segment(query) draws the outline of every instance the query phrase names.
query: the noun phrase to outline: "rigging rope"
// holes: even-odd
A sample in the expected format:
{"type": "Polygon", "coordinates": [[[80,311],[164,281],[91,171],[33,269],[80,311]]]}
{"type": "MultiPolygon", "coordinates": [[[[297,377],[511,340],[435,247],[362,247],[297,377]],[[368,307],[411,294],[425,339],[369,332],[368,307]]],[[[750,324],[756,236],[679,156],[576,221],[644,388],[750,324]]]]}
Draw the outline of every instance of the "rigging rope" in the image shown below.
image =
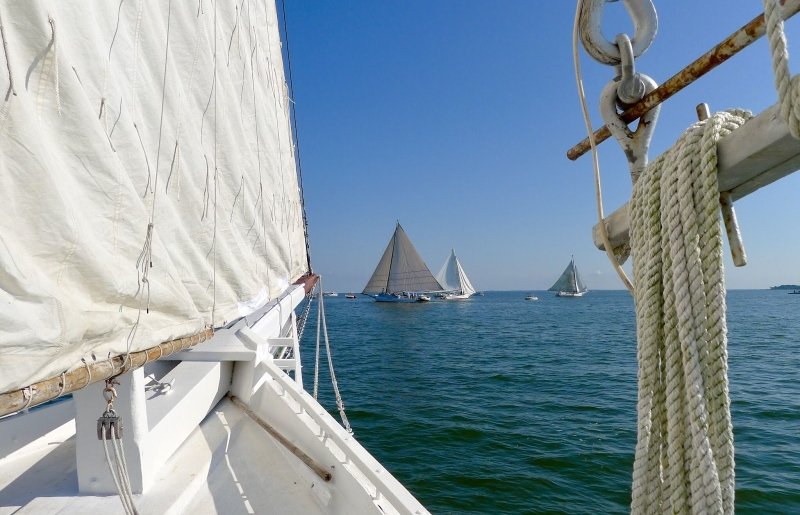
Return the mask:
{"type": "Polygon", "coordinates": [[[717,174],[717,142],[747,121],[752,115],[740,109],[719,113],[690,127],[672,147],[650,164],[635,185],[631,205],[631,245],[633,252],[639,369],[638,378],[638,435],[633,474],[632,513],[656,511],[680,513],[693,512],[732,513],[734,496],[734,453],[727,374],[727,332],[717,174]]]}
{"type": "Polygon", "coordinates": [[[318,311],[316,349],[315,358],[314,388],[313,393],[314,398],[317,399],[318,387],[319,355],[320,347],[320,327],[322,327],[326,349],[329,372],[336,401],[336,405],[344,428],[346,429],[348,433],[354,433],[345,412],[345,408],[338,386],[333,365],[331,348],[330,348],[324,304],[324,291],[321,276],[318,281],[319,292],[318,303],[318,311]]]}
{"type": "Polygon", "coordinates": [[[583,6],[582,0],[578,0],[573,28],[573,57],[574,69],[578,93],[583,116],[592,152],[597,212],[600,233],[606,253],[615,271],[630,292],[634,292],[634,286],[621,266],[620,262],[626,260],[628,253],[627,249],[622,248],[612,249],[604,219],[604,214],[599,159],[595,137],[588,111],[583,85],[578,46],[578,37],[581,11],[583,6]]]}

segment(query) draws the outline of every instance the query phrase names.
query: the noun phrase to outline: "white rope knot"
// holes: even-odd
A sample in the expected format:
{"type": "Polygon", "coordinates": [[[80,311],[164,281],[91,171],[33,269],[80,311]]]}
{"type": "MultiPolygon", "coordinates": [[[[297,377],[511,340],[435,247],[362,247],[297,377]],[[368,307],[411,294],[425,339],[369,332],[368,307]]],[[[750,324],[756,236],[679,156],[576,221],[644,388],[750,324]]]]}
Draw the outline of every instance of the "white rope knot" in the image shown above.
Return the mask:
{"type": "Polygon", "coordinates": [[[690,127],[672,148],[649,165],[635,185],[631,205],[631,241],[635,289],[639,370],[638,377],[638,436],[633,473],[632,512],[715,513],[733,514],[734,488],[734,453],[727,374],[727,336],[717,173],[717,142],[753,116],[744,111],[734,110],[717,114],[690,127]]]}

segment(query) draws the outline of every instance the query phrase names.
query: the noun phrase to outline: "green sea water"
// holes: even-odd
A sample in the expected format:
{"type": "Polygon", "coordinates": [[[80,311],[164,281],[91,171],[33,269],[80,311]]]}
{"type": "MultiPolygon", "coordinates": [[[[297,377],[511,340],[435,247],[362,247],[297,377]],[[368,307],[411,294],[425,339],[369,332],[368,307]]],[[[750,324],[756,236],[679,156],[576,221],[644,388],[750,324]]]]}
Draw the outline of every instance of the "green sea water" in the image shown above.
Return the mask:
{"type": "MultiPolygon", "coordinates": [[[[537,302],[524,301],[526,292],[493,292],[461,302],[433,302],[425,304],[383,304],[365,298],[326,297],[325,305],[338,382],[356,438],[434,514],[621,513],[629,512],[631,475],[636,434],[636,346],[633,301],[626,291],[593,291],[580,299],[558,298],[541,291],[537,302]]],[[[800,296],[770,290],[736,290],[728,292],[729,372],[736,453],[736,509],[738,513],[800,513],[800,296]]],[[[313,308],[303,341],[304,378],[308,389],[313,382],[316,313],[313,308]]],[[[320,399],[324,406],[335,406],[325,366],[320,373],[320,399]]]]}

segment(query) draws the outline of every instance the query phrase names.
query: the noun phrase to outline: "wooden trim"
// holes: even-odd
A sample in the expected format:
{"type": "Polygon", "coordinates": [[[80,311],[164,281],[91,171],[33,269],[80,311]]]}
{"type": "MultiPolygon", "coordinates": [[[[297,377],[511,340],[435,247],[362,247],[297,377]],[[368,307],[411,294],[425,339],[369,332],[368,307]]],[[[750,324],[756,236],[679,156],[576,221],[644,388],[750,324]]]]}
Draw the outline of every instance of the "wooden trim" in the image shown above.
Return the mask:
{"type": "Polygon", "coordinates": [[[331,472],[317,462],[302,450],[286,438],[249,408],[247,405],[235,396],[229,395],[228,398],[250,418],[288,450],[297,457],[322,479],[327,482],[331,480],[332,476],[331,472]]]}
{"type": "Polygon", "coordinates": [[[129,371],[142,367],[145,363],[153,361],[196,345],[211,338],[214,333],[213,329],[209,328],[201,332],[191,336],[165,342],[145,350],[131,353],[127,360],[125,355],[120,355],[101,361],[95,361],[57,376],[36,383],[24,388],[0,394],[0,416],[7,415],[21,410],[27,407],[31,407],[84,388],[90,384],[123,374],[129,371]],[[27,395],[31,395],[29,402],[27,395]]]}

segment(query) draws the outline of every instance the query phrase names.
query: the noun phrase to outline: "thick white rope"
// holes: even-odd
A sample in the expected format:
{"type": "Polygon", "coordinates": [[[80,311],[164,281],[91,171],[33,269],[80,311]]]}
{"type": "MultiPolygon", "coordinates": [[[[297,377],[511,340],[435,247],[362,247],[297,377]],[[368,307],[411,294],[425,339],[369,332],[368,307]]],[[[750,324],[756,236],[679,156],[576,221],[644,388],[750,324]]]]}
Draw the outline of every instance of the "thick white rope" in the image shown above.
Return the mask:
{"type": "Polygon", "coordinates": [[[631,245],[633,252],[639,369],[638,386],[638,439],[635,456],[631,508],[633,513],[665,512],[678,513],[734,513],[734,476],[733,439],[727,376],[727,347],[721,229],[719,222],[719,197],[717,179],[717,142],[747,121],[752,115],[740,110],[719,113],[689,128],[672,148],[650,164],[635,185],[631,207],[631,245]]]}
{"type": "Polygon", "coordinates": [[[793,137],[800,139],[800,85],[800,76],[791,77],[788,64],[788,54],[786,38],[784,32],[780,6],[777,0],[764,0],[764,6],[766,25],[766,31],[769,43],[776,88],[778,92],[781,114],[788,125],[793,137]]]}

